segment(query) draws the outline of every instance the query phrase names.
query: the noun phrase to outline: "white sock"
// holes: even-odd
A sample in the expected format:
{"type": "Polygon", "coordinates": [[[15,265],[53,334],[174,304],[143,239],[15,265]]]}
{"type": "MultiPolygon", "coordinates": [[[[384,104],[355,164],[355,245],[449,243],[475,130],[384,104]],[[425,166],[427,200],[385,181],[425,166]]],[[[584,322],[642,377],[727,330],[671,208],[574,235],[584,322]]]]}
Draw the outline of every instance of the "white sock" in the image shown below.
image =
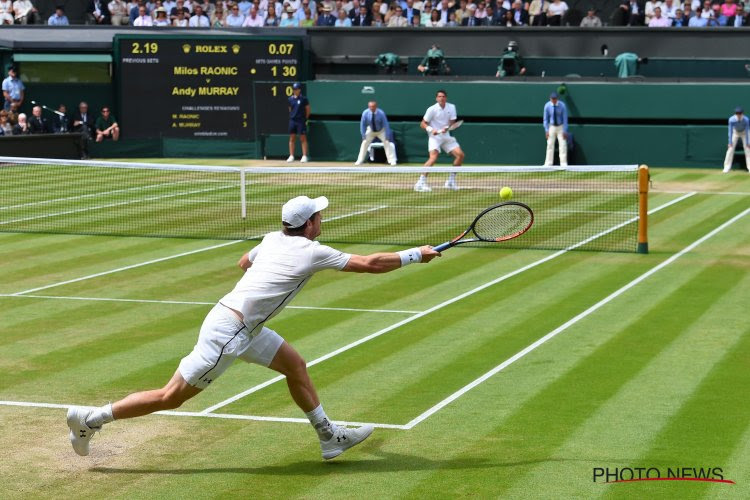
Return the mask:
{"type": "Polygon", "coordinates": [[[114,419],[112,411],[112,405],[113,404],[109,403],[101,407],[94,409],[90,415],[86,418],[86,424],[91,428],[101,428],[103,424],[112,422],[114,419]]]}
{"type": "Polygon", "coordinates": [[[449,176],[449,181],[451,182],[455,182],[456,174],[457,173],[451,173],[449,176]]]}
{"type": "Polygon", "coordinates": [[[309,412],[305,413],[321,440],[326,440],[331,439],[336,428],[336,424],[331,423],[322,407],[321,403],[316,408],[309,412]]]}
{"type": "Polygon", "coordinates": [[[420,174],[419,182],[422,183],[426,183],[427,178],[426,177],[423,173],[421,176],[420,174]]]}

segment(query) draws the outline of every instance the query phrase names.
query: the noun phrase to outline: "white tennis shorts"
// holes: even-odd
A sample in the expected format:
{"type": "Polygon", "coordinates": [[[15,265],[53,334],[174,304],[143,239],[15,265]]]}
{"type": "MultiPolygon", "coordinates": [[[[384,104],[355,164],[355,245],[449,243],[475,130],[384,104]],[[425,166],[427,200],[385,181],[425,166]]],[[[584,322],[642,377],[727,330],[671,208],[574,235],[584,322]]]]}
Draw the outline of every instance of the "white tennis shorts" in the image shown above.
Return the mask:
{"type": "Polygon", "coordinates": [[[456,148],[460,147],[456,139],[449,134],[445,133],[445,134],[434,135],[430,135],[428,139],[428,151],[438,150],[442,149],[445,153],[449,153],[456,148]]]}
{"type": "Polygon", "coordinates": [[[247,336],[248,329],[231,310],[218,303],[207,315],[202,325],[197,343],[192,352],[180,361],[179,372],[188,384],[197,388],[204,389],[215,380],[238,358],[246,362],[268,366],[285,340],[274,331],[265,327],[256,335],[252,337],[247,336]]]}

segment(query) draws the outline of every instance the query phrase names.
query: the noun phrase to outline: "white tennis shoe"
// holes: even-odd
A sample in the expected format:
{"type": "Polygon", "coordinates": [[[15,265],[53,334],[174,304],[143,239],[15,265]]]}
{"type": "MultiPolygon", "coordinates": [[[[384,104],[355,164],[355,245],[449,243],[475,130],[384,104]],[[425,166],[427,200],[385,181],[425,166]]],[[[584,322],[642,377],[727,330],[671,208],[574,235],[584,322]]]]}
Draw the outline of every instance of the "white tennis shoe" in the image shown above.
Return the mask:
{"type": "Polygon", "coordinates": [[[367,425],[354,429],[341,426],[337,427],[332,438],[326,441],[321,440],[320,443],[323,459],[328,460],[336,457],[348,449],[360,443],[370,436],[374,429],[373,425],[367,425]]]}
{"type": "Polygon", "coordinates": [[[303,155],[300,160],[300,162],[305,163],[307,163],[309,161],[307,156],[305,155],[303,155]]]}
{"type": "Polygon", "coordinates": [[[444,187],[446,189],[455,191],[459,189],[459,188],[455,180],[449,179],[445,182],[444,187]]]}
{"type": "Polygon", "coordinates": [[[293,162],[295,159],[293,155],[290,155],[287,159],[286,161],[289,163],[293,162]]]}
{"type": "Polygon", "coordinates": [[[415,184],[414,189],[414,191],[419,192],[431,192],[432,190],[427,183],[423,181],[421,179],[415,184]]]}
{"type": "Polygon", "coordinates": [[[91,428],[86,424],[86,420],[92,412],[92,409],[80,407],[72,407],[68,410],[67,417],[67,424],[70,430],[69,437],[73,448],[76,453],[81,456],[85,456],[89,455],[89,443],[95,433],[101,430],[101,427],[95,428],[91,428]]]}

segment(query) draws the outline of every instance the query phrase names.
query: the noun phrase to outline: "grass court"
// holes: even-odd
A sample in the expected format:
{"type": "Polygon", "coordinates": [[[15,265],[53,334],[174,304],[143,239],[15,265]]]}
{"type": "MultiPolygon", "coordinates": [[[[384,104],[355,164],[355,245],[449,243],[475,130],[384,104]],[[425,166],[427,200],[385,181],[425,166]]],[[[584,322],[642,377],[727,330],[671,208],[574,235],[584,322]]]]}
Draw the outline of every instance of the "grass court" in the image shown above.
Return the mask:
{"type": "MultiPolygon", "coordinates": [[[[121,237],[1,232],[0,242],[0,403],[3,497],[238,498],[750,498],[750,314],[750,175],[740,171],[723,176],[719,170],[653,169],[648,253],[472,248],[449,249],[439,260],[382,275],[324,272],[317,275],[283,313],[269,323],[305,357],[327,413],[339,422],[376,424],[372,438],[329,463],[321,460],[316,435],[273,371],[239,362],[178,411],[110,424],[92,440],[90,457],[75,456],[67,439],[66,405],[101,405],[134,391],[163,386],[194,344],[204,315],[241,277],[236,262],[256,241],[121,237]],[[595,468],[639,468],[720,468],[726,482],[648,481],[609,484],[592,480],[595,468]]],[[[380,245],[335,245],[354,254],[403,248],[380,245]]]]}

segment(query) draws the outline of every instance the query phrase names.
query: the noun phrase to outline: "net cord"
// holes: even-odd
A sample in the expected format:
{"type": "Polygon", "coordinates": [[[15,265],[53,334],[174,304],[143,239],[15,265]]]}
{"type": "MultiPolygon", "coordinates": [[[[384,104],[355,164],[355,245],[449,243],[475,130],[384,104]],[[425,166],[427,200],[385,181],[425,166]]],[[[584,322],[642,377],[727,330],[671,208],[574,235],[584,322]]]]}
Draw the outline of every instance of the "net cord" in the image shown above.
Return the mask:
{"type": "MultiPolygon", "coordinates": [[[[168,164],[130,162],[113,162],[82,160],[72,160],[20,157],[6,157],[0,156],[0,163],[15,165],[23,164],[59,166],[75,166],[109,168],[197,171],[204,172],[237,172],[246,171],[250,173],[266,174],[315,173],[412,173],[416,174],[427,173],[502,173],[525,172],[554,172],[559,171],[582,172],[634,172],[638,169],[638,165],[594,165],[559,167],[527,166],[496,166],[488,165],[484,166],[456,167],[425,167],[421,166],[409,167],[238,167],[199,165],[168,164]]],[[[9,166],[0,164],[0,168],[9,166]]]]}

